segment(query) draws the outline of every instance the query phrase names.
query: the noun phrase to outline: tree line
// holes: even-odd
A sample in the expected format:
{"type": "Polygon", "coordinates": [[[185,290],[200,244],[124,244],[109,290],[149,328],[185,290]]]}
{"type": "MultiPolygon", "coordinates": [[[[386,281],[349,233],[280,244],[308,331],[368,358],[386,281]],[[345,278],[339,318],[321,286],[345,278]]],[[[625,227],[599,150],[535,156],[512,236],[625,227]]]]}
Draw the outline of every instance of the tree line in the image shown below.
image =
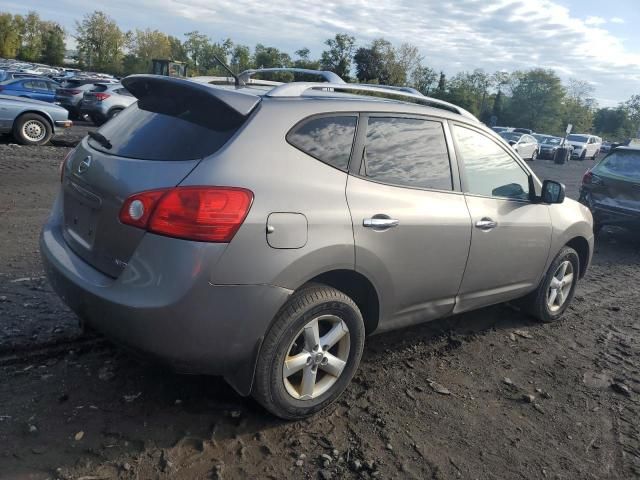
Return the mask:
{"type": "MultiPolygon", "coordinates": [[[[426,95],[448,101],[465,108],[488,124],[525,127],[540,132],[561,135],[568,123],[574,124],[574,132],[592,132],[613,140],[620,140],[635,136],[640,128],[640,94],[613,108],[599,108],[593,96],[593,86],[585,80],[570,79],[565,84],[552,69],[536,68],[511,72],[501,71],[490,73],[480,69],[460,72],[450,77],[428,66],[416,46],[406,43],[397,46],[382,37],[363,45],[358,45],[354,36],[341,32],[324,42],[324,49],[319,58],[312,58],[308,48],[303,47],[290,54],[275,47],[258,44],[252,48],[229,39],[216,42],[200,31],[187,32],[180,38],[152,29],[124,31],[105,12],[95,11],[77,21],[73,35],[77,43],[77,56],[75,60],[80,68],[119,75],[150,72],[152,58],[166,58],[187,63],[190,75],[228,75],[216,60],[217,56],[238,73],[248,68],[293,67],[333,71],[347,81],[412,87],[426,95]]],[[[63,63],[65,31],[57,23],[41,20],[35,11],[25,16],[0,13],[0,57],[59,65],[63,63]]],[[[289,73],[279,73],[269,78],[289,82],[296,77],[289,73]]]]}

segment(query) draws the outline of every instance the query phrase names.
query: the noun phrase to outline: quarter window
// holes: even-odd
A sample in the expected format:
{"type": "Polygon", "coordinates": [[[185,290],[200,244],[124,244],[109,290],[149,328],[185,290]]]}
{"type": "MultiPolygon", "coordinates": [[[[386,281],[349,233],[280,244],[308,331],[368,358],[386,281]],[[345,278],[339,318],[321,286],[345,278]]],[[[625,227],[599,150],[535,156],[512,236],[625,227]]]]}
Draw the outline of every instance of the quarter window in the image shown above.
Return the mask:
{"type": "Polygon", "coordinates": [[[356,129],[357,116],[333,116],[331,117],[319,117],[311,119],[294,128],[287,136],[288,142],[297,148],[321,161],[344,171],[347,170],[356,129]]]}
{"type": "Polygon", "coordinates": [[[502,148],[489,138],[473,130],[455,125],[454,130],[458,153],[462,159],[466,176],[466,192],[479,195],[524,200],[529,200],[529,176],[515,160],[502,148]]]}
{"type": "Polygon", "coordinates": [[[379,117],[371,117],[368,122],[366,137],[364,159],[361,174],[371,179],[387,183],[405,186],[444,190],[452,190],[452,178],[447,147],[442,124],[434,121],[405,118],[379,117]]]}

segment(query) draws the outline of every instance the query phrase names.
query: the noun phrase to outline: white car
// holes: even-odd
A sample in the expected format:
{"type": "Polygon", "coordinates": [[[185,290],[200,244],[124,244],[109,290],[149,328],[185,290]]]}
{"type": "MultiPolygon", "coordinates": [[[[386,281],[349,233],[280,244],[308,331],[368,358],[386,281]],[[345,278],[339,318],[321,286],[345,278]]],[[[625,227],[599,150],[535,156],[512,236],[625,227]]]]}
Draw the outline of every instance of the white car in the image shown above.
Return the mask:
{"type": "Polygon", "coordinates": [[[539,151],[539,146],[537,140],[531,135],[525,133],[515,132],[500,132],[499,135],[508,142],[511,147],[524,159],[534,160],[538,157],[539,151]]]}
{"type": "Polygon", "coordinates": [[[567,137],[568,143],[574,147],[572,154],[572,158],[577,158],[584,161],[587,158],[595,159],[601,150],[602,144],[602,140],[600,137],[588,134],[572,134],[567,137]]]}

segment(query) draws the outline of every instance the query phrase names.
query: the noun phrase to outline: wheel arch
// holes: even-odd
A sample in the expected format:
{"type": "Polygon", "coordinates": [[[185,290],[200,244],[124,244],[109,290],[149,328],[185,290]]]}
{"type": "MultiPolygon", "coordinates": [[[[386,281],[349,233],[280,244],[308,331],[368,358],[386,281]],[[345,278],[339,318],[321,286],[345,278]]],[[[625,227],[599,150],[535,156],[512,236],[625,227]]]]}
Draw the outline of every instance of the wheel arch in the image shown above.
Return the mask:
{"type": "Polygon", "coordinates": [[[298,290],[311,283],[319,283],[330,286],[342,292],[351,298],[356,304],[360,310],[363,317],[366,335],[370,335],[377,329],[379,322],[380,310],[380,302],[378,293],[372,282],[364,275],[354,270],[346,269],[335,269],[320,274],[310,279],[298,288],[298,290]]]}
{"type": "Polygon", "coordinates": [[[577,252],[580,262],[580,267],[579,278],[583,278],[586,273],[589,261],[590,255],[590,249],[589,242],[585,238],[581,236],[577,236],[568,241],[566,245],[572,248],[577,252]]]}
{"type": "Polygon", "coordinates": [[[55,126],[53,120],[50,115],[43,111],[35,110],[31,109],[27,109],[20,112],[15,118],[13,124],[14,128],[19,118],[20,118],[26,114],[33,114],[38,115],[44,118],[48,123],[52,130],[52,133],[55,133],[55,126]]]}

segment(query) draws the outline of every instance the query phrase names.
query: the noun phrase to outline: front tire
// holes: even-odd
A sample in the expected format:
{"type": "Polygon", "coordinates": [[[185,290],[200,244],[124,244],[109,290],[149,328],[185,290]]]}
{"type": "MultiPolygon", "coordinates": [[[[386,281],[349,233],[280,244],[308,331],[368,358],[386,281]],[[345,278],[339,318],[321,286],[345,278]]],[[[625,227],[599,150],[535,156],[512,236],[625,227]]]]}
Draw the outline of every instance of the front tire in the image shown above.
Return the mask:
{"type": "Polygon", "coordinates": [[[49,142],[53,133],[52,128],[48,121],[42,116],[37,114],[27,113],[18,118],[14,126],[13,135],[20,144],[27,145],[43,145],[49,142]]]}
{"type": "Polygon", "coordinates": [[[256,368],[255,380],[252,395],[267,410],[278,417],[289,420],[305,418],[325,408],[339,397],[349,384],[358,367],[364,346],[365,331],[362,316],[356,304],[345,294],[331,287],[319,284],[308,286],[295,293],[278,314],[262,345],[256,368]]]}
{"type": "Polygon", "coordinates": [[[560,251],[551,264],[537,289],[523,299],[522,304],[525,311],[540,321],[546,323],[555,322],[561,317],[572,301],[579,276],[580,262],[577,252],[572,248],[565,246],[560,251]]]}
{"type": "Polygon", "coordinates": [[[537,149],[532,152],[531,161],[535,161],[537,159],[538,155],[537,149]]]}

